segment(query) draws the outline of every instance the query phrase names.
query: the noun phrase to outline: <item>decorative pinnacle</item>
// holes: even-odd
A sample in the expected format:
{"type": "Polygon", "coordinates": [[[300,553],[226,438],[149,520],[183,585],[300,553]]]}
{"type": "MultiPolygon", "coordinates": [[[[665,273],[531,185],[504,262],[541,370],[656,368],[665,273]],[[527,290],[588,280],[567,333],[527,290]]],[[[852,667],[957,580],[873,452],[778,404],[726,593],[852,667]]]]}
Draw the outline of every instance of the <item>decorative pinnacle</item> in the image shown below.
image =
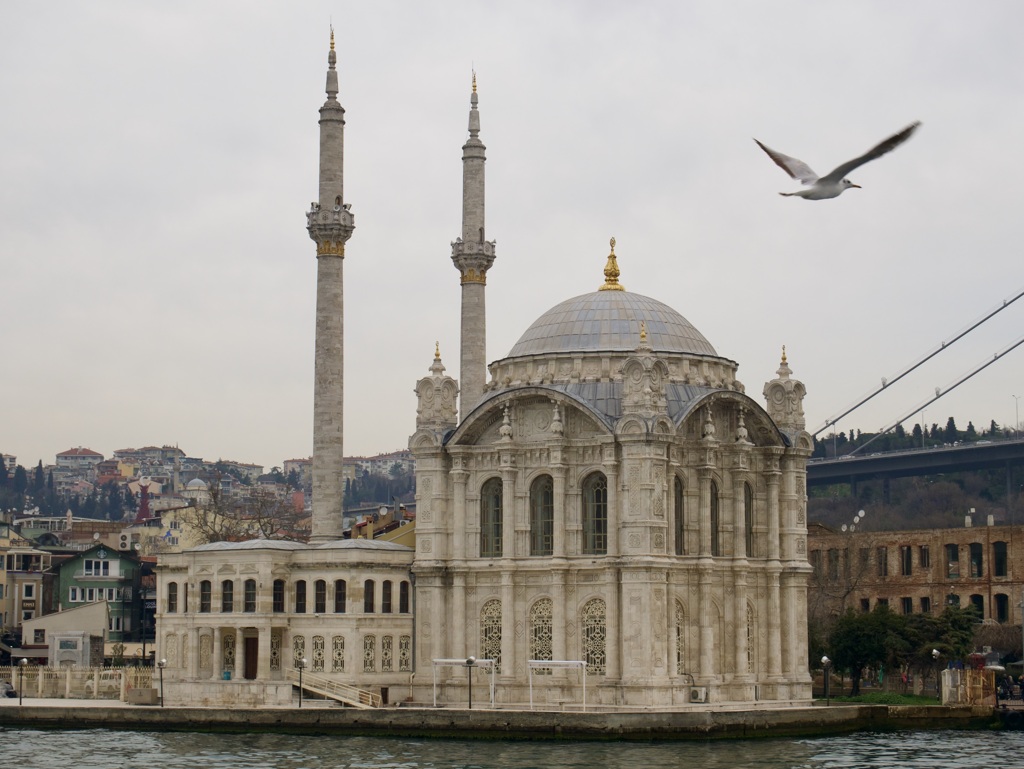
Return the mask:
{"type": "Polygon", "coordinates": [[[782,348],[782,354],[781,361],[784,365],[787,362],[786,349],[785,345],[783,345],[782,348]]]}
{"type": "Polygon", "coordinates": [[[640,335],[640,339],[641,343],[645,343],[647,341],[647,337],[646,322],[642,320],[641,323],[640,335]]]}
{"type": "Polygon", "coordinates": [[[440,360],[439,341],[435,341],[435,360],[440,360]]]}
{"type": "Polygon", "coordinates": [[[335,50],[335,43],[333,25],[331,25],[330,30],[330,50],[333,51],[335,50]]]}
{"type": "Polygon", "coordinates": [[[624,287],[617,281],[620,274],[614,250],[616,242],[614,236],[609,240],[611,249],[604,269],[605,283],[598,289],[602,291],[609,290],[625,291],[624,287]]]}
{"type": "Polygon", "coordinates": [[[475,70],[472,73],[472,92],[475,93],[477,92],[477,84],[475,70]]]}

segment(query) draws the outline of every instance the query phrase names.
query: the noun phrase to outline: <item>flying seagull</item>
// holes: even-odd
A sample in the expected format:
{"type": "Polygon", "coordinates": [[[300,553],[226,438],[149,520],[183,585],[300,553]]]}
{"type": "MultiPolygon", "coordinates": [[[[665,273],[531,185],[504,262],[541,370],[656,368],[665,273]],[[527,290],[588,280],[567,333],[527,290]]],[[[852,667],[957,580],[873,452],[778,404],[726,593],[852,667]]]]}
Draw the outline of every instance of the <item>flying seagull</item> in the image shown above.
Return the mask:
{"type": "Polygon", "coordinates": [[[756,139],[756,143],[769,157],[791,177],[801,182],[808,188],[790,193],[779,193],[784,196],[797,196],[809,200],[818,200],[838,197],[843,192],[850,187],[861,188],[846,178],[847,174],[864,164],[876,159],[891,151],[908,139],[920,125],[920,121],[915,121],[898,133],[883,141],[862,155],[838,166],[826,175],[819,177],[802,161],[785,155],[769,148],[756,139]]]}

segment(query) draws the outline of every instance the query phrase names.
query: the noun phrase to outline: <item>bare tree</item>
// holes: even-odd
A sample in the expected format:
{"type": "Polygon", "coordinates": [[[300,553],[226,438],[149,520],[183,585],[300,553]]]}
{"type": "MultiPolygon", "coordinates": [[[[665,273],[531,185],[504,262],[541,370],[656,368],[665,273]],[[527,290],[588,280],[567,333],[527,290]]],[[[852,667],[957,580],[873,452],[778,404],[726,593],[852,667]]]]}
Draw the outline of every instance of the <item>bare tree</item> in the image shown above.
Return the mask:
{"type": "Polygon", "coordinates": [[[196,538],[203,543],[260,539],[271,539],[305,541],[309,534],[309,527],[302,508],[293,504],[291,494],[280,494],[277,487],[247,487],[239,498],[232,498],[222,490],[219,483],[215,482],[209,485],[208,498],[198,501],[191,507],[180,511],[179,516],[183,525],[191,529],[196,538]]]}

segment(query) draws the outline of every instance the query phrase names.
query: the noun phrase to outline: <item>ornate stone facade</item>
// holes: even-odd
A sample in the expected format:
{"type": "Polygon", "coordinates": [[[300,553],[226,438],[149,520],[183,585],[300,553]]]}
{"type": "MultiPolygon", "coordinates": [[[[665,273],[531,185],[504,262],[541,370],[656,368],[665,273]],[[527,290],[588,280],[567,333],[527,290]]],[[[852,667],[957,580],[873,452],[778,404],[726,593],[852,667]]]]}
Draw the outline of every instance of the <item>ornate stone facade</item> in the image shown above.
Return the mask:
{"type": "MultiPolygon", "coordinates": [[[[458,423],[453,408],[438,412],[436,394],[457,389],[436,355],[429,376],[418,382],[418,429],[409,442],[417,461],[417,599],[421,614],[436,619],[417,625],[417,669],[426,669],[434,658],[494,658],[499,667],[497,699],[509,703],[528,700],[528,660],[586,661],[593,697],[606,705],[675,706],[703,698],[715,702],[800,701],[811,697],[807,665],[805,465],[811,446],[802,421],[803,386],[791,378],[785,360],[765,393],[783,392],[777,424],[736,379],[736,363],[721,357],[687,321],[665,305],[622,290],[613,248],[601,290],[562,303],[531,326],[506,358],[494,362],[482,402],[458,423]]],[[[550,700],[580,698],[576,674],[555,666],[533,680],[534,695],[550,700]]],[[[455,670],[447,680],[450,701],[460,701],[465,674],[455,670]]]]}

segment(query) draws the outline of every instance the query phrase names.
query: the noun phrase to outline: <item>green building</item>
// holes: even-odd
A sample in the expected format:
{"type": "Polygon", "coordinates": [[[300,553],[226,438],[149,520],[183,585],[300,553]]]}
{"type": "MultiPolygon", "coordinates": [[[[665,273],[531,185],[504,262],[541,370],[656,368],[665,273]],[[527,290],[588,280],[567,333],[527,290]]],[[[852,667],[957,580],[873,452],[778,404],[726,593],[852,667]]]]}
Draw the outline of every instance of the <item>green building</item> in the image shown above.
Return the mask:
{"type": "Polygon", "coordinates": [[[58,612],[105,600],[108,608],[107,616],[106,641],[121,642],[139,639],[142,607],[141,584],[142,565],[137,555],[129,551],[115,551],[100,543],[65,560],[57,567],[57,589],[54,596],[58,612]]]}

